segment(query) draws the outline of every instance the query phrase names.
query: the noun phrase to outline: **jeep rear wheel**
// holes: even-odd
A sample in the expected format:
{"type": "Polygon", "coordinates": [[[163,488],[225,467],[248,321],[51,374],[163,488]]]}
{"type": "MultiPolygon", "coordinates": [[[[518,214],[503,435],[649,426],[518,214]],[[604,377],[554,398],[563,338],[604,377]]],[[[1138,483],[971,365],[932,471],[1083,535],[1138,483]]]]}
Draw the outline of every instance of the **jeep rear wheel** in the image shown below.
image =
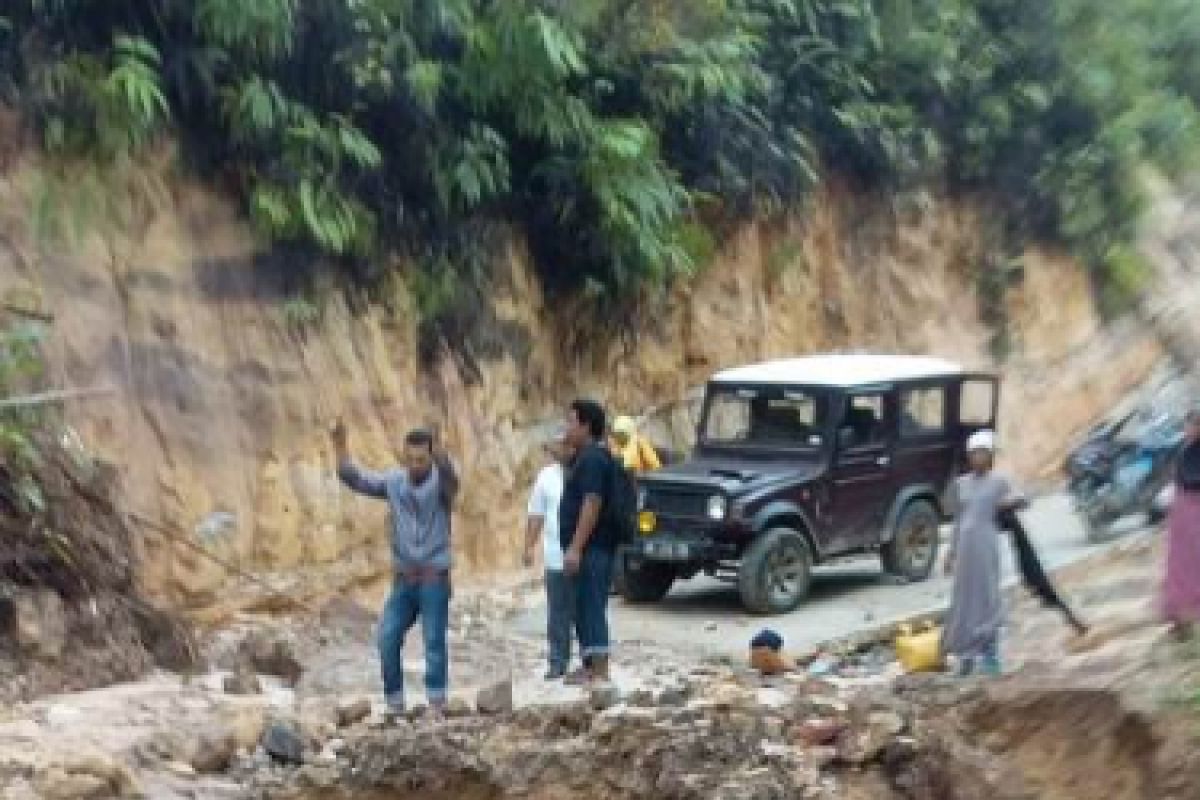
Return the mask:
{"type": "Polygon", "coordinates": [[[676,577],[675,569],[670,565],[643,561],[635,564],[625,558],[621,570],[621,593],[625,600],[632,603],[645,603],[661,601],[668,593],[676,577]]]}
{"type": "Polygon", "coordinates": [[[744,606],[750,611],[760,614],[782,614],[794,610],[806,596],[810,588],[813,557],[809,544],[803,535],[793,529],[775,528],[769,530],[751,544],[743,556],[738,577],[739,591],[744,606]]]}
{"type": "Polygon", "coordinates": [[[936,562],[940,541],[940,517],[934,506],[927,501],[918,500],[908,504],[901,512],[891,539],[882,549],[882,561],[886,572],[914,581],[922,581],[928,578],[936,562]]]}

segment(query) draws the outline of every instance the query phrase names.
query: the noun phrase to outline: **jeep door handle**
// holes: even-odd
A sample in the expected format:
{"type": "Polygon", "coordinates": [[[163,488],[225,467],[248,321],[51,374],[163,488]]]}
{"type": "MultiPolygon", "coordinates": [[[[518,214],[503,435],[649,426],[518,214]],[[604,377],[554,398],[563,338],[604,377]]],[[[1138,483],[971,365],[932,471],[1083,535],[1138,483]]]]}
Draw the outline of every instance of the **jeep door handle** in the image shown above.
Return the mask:
{"type": "Polygon", "coordinates": [[[890,465],[891,461],[890,457],[886,456],[881,456],[876,458],[875,462],[877,466],[882,467],[886,467],[890,465]]]}

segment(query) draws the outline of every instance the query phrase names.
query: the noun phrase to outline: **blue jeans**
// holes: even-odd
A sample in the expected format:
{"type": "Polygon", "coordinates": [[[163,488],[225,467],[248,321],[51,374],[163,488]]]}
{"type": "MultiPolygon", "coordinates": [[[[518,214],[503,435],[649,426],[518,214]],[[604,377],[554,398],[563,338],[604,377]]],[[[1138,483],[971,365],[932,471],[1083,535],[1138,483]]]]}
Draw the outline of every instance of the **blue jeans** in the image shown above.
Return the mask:
{"type": "Polygon", "coordinates": [[[572,630],[575,616],[574,581],[562,570],[546,570],[545,575],[545,582],[547,601],[547,635],[549,647],[549,665],[551,672],[560,673],[566,671],[569,666],[572,646],[572,630]]]}
{"type": "Polygon", "coordinates": [[[575,578],[575,609],[581,653],[585,660],[593,656],[607,656],[610,651],[610,645],[607,609],[615,562],[615,555],[613,550],[593,546],[585,549],[578,574],[575,578]]]}
{"type": "Polygon", "coordinates": [[[422,627],[426,665],[425,683],[427,700],[432,704],[444,703],[447,697],[448,675],[447,633],[449,618],[450,583],[448,579],[420,581],[409,581],[397,576],[383,610],[378,632],[378,644],[382,668],[385,696],[390,707],[400,709],[404,707],[404,670],[403,649],[405,636],[420,616],[422,627]]]}

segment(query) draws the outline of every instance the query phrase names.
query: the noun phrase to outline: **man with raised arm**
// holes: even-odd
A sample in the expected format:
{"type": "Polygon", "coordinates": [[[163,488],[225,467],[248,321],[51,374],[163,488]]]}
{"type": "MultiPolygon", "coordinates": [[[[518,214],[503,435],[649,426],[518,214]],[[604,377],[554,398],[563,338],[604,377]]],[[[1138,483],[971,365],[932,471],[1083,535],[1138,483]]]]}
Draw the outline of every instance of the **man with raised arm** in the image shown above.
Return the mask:
{"type": "Polygon", "coordinates": [[[350,454],[347,429],[339,418],[331,433],[338,464],[338,476],[347,487],[360,494],[387,501],[390,512],[390,531],[394,573],[392,589],[384,607],[377,632],[386,701],[390,714],[402,713],[405,708],[403,647],[405,636],[419,618],[422,624],[426,663],[426,698],[435,715],[445,712],[448,690],[447,636],[451,590],[451,510],[460,485],[453,465],[431,430],[415,429],[405,437],[403,464],[379,473],[356,465],[350,454]]]}

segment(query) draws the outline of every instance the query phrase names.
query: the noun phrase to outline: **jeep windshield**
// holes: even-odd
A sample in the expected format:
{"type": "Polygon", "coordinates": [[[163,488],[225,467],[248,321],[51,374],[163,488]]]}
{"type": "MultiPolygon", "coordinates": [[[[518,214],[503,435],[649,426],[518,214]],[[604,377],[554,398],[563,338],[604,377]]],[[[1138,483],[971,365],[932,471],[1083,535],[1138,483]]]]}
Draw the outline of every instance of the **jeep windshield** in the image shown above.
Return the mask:
{"type": "Polygon", "coordinates": [[[820,450],[825,442],[827,434],[828,396],[805,388],[776,386],[744,387],[725,385],[710,385],[699,430],[701,443],[706,446],[746,448],[820,450]]]}

